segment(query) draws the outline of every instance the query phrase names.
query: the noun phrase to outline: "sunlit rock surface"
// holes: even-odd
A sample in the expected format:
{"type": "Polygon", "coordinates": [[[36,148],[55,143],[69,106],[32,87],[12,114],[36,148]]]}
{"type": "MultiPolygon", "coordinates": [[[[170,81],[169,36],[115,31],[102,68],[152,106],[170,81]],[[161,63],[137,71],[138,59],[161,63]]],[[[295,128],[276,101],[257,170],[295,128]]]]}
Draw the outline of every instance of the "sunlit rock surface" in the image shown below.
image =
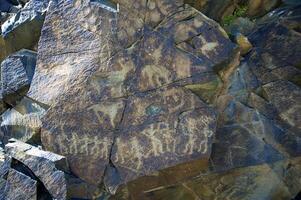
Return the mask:
{"type": "Polygon", "coordinates": [[[11,140],[5,147],[7,154],[16,160],[24,164],[43,184],[52,197],[56,199],[66,199],[67,197],[66,182],[64,172],[59,170],[59,169],[67,171],[68,167],[65,157],[49,152],[41,150],[38,148],[22,142],[15,140],[11,140]]]}
{"type": "MultiPolygon", "coordinates": [[[[36,72],[28,96],[51,107],[42,119],[42,142],[48,150],[67,156],[72,172],[89,183],[99,184],[103,181],[113,194],[119,185],[124,184],[139,177],[151,174],[159,170],[194,161],[204,163],[208,162],[211,150],[211,141],[215,131],[216,117],[215,110],[184,86],[189,85],[218,82],[218,71],[225,69],[237,52],[237,48],[228,38],[219,25],[181,1],[164,1],[134,2],[134,9],[129,7],[129,2],[120,1],[116,11],[113,6],[109,9],[100,2],[78,1],[59,1],[58,4],[52,4],[44,25],[40,42],[36,72]],[[145,12],[137,12],[135,7],[138,7],[145,12]],[[64,27],[64,32],[59,31],[64,27]]],[[[187,170],[187,176],[194,173],[187,170]]]]}
{"type": "Polygon", "coordinates": [[[2,92],[3,100],[8,104],[12,106],[16,105],[17,102],[21,100],[28,90],[33,77],[36,65],[36,52],[24,49],[16,53],[11,55],[4,60],[1,64],[1,74],[2,92]]]}
{"type": "Polygon", "coordinates": [[[4,59],[9,55],[24,48],[28,49],[35,50],[37,44],[39,40],[41,29],[43,25],[44,20],[49,1],[47,0],[31,0],[21,9],[17,13],[13,15],[5,21],[3,23],[1,26],[0,47],[0,63],[4,59]]]}
{"type": "Polygon", "coordinates": [[[23,67],[12,62],[1,69],[0,108],[0,199],[94,199],[127,200],[186,199],[249,200],[274,199],[278,200],[298,199],[301,194],[301,147],[300,112],[301,94],[300,90],[301,42],[300,30],[301,8],[299,2],[291,1],[242,1],[124,0],[61,0],[49,1],[33,0],[20,2],[8,0],[19,7],[15,10],[1,13],[1,24],[5,21],[0,39],[0,60],[6,58],[2,65],[14,55],[9,55],[28,42],[37,52],[36,66],[24,71],[24,65],[34,66],[19,56],[23,67]],[[216,22],[203,15],[196,8],[221,23],[227,32],[216,22]],[[8,99],[7,91],[12,88],[18,90],[8,99]],[[12,50],[7,47],[9,37],[13,41],[12,50]],[[266,16],[259,17],[272,9],[266,16]]]}
{"type": "Polygon", "coordinates": [[[4,199],[11,200],[21,200],[25,199],[29,200],[33,200],[37,199],[37,182],[29,177],[11,168],[8,174],[7,181],[5,188],[4,195],[4,199]]]}

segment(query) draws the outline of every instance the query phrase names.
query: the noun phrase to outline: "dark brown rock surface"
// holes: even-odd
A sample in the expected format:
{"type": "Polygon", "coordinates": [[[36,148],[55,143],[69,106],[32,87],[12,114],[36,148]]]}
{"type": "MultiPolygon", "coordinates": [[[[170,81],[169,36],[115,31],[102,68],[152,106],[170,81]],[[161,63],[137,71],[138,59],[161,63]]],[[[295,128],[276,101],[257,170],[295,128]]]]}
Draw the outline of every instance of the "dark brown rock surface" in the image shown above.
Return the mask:
{"type": "MultiPolygon", "coordinates": [[[[237,51],[236,46],[230,42],[222,28],[216,23],[181,1],[140,1],[132,4],[145,12],[138,12],[129,6],[129,2],[119,1],[118,10],[114,10],[114,6],[108,7],[99,2],[79,1],[72,3],[68,1],[59,1],[57,5],[53,3],[46,18],[39,46],[37,70],[29,93],[30,97],[51,107],[42,119],[42,142],[48,150],[67,156],[71,169],[76,175],[90,183],[99,184],[105,179],[105,184],[112,193],[122,184],[143,176],[178,165],[198,160],[207,163],[210,155],[211,141],[215,131],[216,119],[215,111],[184,86],[189,85],[203,85],[205,90],[208,83],[219,82],[217,71],[221,70],[229,64],[237,51]],[[116,177],[113,180],[105,177],[116,177]]],[[[219,91],[214,89],[215,95],[219,91]]]]}
{"type": "Polygon", "coordinates": [[[301,93],[300,68],[301,64],[300,3],[287,1],[268,15],[255,20],[247,18],[261,15],[278,5],[279,1],[258,0],[254,1],[120,0],[59,0],[49,1],[31,0],[21,11],[11,17],[2,28],[3,35],[0,39],[0,60],[26,43],[38,51],[37,64],[33,78],[33,71],[21,70],[17,62],[12,62],[1,70],[1,89],[0,169],[0,199],[25,199],[29,196],[39,199],[115,199],[120,200],[169,199],[178,200],[245,199],[249,200],[274,199],[279,200],[296,199],[301,187],[301,126],[301,93]],[[230,39],[220,25],[190,6],[192,5],[203,11],[212,18],[222,20],[221,24],[226,26],[230,39]],[[47,13],[38,47],[35,46],[46,9],[47,13]],[[8,49],[8,40],[17,42],[12,49],[8,49]],[[31,25],[39,30],[33,34],[28,34],[31,25]],[[29,39],[20,43],[23,29],[24,37],[29,39]],[[8,98],[10,88],[17,91],[8,98]],[[30,192],[20,191],[21,187],[30,192]]]}

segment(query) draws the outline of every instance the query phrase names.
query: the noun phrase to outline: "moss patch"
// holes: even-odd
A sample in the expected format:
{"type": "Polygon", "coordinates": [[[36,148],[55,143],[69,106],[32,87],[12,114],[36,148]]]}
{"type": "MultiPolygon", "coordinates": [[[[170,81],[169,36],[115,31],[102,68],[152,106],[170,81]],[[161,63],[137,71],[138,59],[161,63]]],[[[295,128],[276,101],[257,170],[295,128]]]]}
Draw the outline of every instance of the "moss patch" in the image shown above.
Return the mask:
{"type": "Polygon", "coordinates": [[[232,14],[232,15],[225,16],[222,20],[221,24],[222,24],[223,27],[228,26],[236,19],[239,17],[243,17],[246,16],[246,15],[248,8],[246,5],[240,5],[242,6],[237,6],[237,7],[232,14]]]}

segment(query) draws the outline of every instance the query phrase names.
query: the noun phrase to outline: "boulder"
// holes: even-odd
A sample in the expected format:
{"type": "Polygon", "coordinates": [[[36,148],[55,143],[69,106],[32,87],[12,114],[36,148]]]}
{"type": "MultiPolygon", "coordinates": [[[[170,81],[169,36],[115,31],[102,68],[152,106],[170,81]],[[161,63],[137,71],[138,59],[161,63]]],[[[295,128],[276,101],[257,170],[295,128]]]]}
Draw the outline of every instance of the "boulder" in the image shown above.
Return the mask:
{"type": "Polygon", "coordinates": [[[0,178],[0,199],[5,199],[5,195],[4,197],[5,194],[6,179],[5,181],[5,179],[0,178]]]}
{"type": "Polygon", "coordinates": [[[36,64],[36,53],[29,50],[22,50],[6,58],[1,64],[1,72],[2,92],[3,100],[7,103],[13,106],[22,99],[22,98],[27,92],[30,86],[33,76],[36,64]]]}
{"type": "Polygon", "coordinates": [[[9,156],[5,155],[5,153],[1,146],[0,149],[0,180],[1,178],[4,179],[7,175],[7,174],[10,168],[11,162],[11,158],[9,156]]]}
{"type": "Polygon", "coordinates": [[[251,43],[250,42],[247,37],[241,34],[237,34],[235,37],[235,42],[239,45],[241,54],[242,56],[247,54],[252,48],[253,47],[251,43]]]}
{"type": "Polygon", "coordinates": [[[4,194],[4,199],[9,200],[25,200],[23,199],[30,200],[36,200],[37,198],[37,181],[36,181],[25,175],[13,169],[10,169],[7,178],[4,194]]]}
{"type": "MultiPolygon", "coordinates": [[[[118,187],[138,178],[161,172],[169,173],[170,182],[195,175],[202,168],[208,168],[208,161],[211,151],[211,143],[216,123],[216,113],[206,102],[218,94],[221,83],[218,72],[226,69],[238,52],[237,46],[230,41],[222,28],[216,23],[189,6],[183,6],[183,0],[172,1],[168,0],[143,2],[144,1],[115,1],[120,4],[105,4],[101,1],[77,1],[73,3],[66,1],[52,2],[42,30],[36,70],[28,96],[36,101],[51,106],[42,119],[41,137],[43,145],[48,150],[66,156],[74,174],[88,183],[98,185],[103,182],[111,193],[115,193],[118,187]],[[200,85],[200,91],[208,94],[198,96],[193,85],[200,85]],[[170,172],[181,169],[176,177],[170,172]]],[[[141,187],[148,183],[140,182],[141,187]]]]}
{"type": "Polygon", "coordinates": [[[6,57],[11,54],[21,49],[28,49],[35,50],[35,46],[37,45],[40,35],[41,30],[44,20],[48,4],[48,1],[40,0],[31,0],[19,11],[14,15],[4,22],[1,27],[2,33],[0,37],[0,51],[1,49],[0,58],[0,63],[6,57]]]}
{"type": "Polygon", "coordinates": [[[68,166],[65,157],[49,152],[41,150],[41,149],[19,141],[11,139],[9,143],[5,147],[6,153],[14,159],[24,164],[43,184],[47,190],[54,199],[61,199],[63,200],[67,198],[67,193],[65,176],[63,171],[59,170],[60,169],[68,172],[68,166]]]}

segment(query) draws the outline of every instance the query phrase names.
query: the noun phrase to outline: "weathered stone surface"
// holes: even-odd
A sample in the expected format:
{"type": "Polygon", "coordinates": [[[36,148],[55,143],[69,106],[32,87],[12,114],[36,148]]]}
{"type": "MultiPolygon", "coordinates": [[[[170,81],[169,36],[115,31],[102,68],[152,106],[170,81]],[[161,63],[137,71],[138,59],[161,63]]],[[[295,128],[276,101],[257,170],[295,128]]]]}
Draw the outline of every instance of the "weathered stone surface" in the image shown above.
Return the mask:
{"type": "MultiPolygon", "coordinates": [[[[270,198],[279,200],[288,199],[292,196],[288,188],[275,172],[266,164],[244,168],[241,168],[222,173],[217,173],[206,175],[201,175],[193,179],[181,183],[159,188],[155,188],[152,190],[146,191],[139,197],[131,197],[131,199],[171,199],[179,200],[186,199],[200,199],[209,200],[216,199],[220,200],[224,199],[239,200],[244,199],[248,200],[259,199],[268,199],[270,198]]],[[[119,197],[111,199],[128,199],[123,197],[119,197]]]]}
{"type": "Polygon", "coordinates": [[[235,19],[229,25],[225,25],[225,29],[230,36],[234,36],[238,34],[248,35],[253,31],[255,27],[255,23],[248,18],[239,17],[235,19]]]}
{"type": "Polygon", "coordinates": [[[241,9],[241,7],[245,7],[247,9],[245,14],[250,17],[260,16],[265,14],[270,11],[277,6],[280,2],[280,0],[240,0],[236,1],[228,0],[221,1],[217,0],[209,0],[211,1],[203,0],[186,0],[186,2],[190,4],[211,18],[216,20],[219,21],[224,17],[230,15],[234,13],[236,9],[241,9]]]}
{"type": "MultiPolygon", "coordinates": [[[[42,32],[35,75],[28,96],[51,107],[42,119],[41,137],[43,145],[49,150],[67,156],[72,172],[89,183],[97,185],[105,180],[105,185],[113,194],[119,186],[137,178],[176,166],[196,161],[207,163],[211,150],[211,141],[215,130],[216,116],[214,110],[188,89],[198,84],[201,91],[207,90],[208,94],[199,96],[205,101],[209,100],[219,92],[221,83],[217,72],[225,69],[237,53],[237,46],[230,41],[222,28],[216,23],[189,6],[182,6],[184,1],[152,1],[117,1],[119,10],[112,4],[108,6],[99,1],[77,1],[73,2],[65,1],[51,4],[42,32]],[[139,8],[139,12],[133,8],[139,8]],[[106,177],[116,177],[111,179],[106,177]]],[[[190,173],[184,173],[187,177],[190,173]]]]}
{"type": "Polygon", "coordinates": [[[93,185],[89,184],[78,178],[71,175],[69,175],[66,177],[67,183],[67,193],[68,199],[95,199],[100,198],[102,197],[104,192],[105,192],[103,189],[93,185]]]}
{"type": "Polygon", "coordinates": [[[40,36],[40,32],[43,24],[46,10],[48,5],[48,1],[42,0],[31,0],[17,13],[2,24],[1,29],[2,33],[0,37],[0,51],[1,49],[0,58],[0,62],[6,57],[12,53],[24,48],[34,50],[38,42],[40,36]]]}
{"type": "Polygon", "coordinates": [[[6,200],[36,200],[37,198],[37,182],[29,177],[13,169],[10,169],[8,175],[6,183],[5,192],[4,196],[6,200]]]}
{"type": "Polygon", "coordinates": [[[1,149],[0,154],[0,178],[4,178],[7,174],[10,168],[11,163],[11,159],[10,157],[5,155],[5,153],[1,147],[0,151],[1,149]]]}
{"type": "Polygon", "coordinates": [[[6,58],[1,64],[1,72],[2,92],[3,98],[5,102],[11,105],[15,105],[27,92],[29,88],[34,72],[36,64],[36,53],[28,50],[22,50],[6,58]]]}
{"type": "Polygon", "coordinates": [[[245,55],[252,49],[252,45],[246,36],[242,35],[243,34],[239,34],[235,36],[235,40],[238,45],[239,45],[240,49],[241,55],[245,55]]]}
{"type": "Polygon", "coordinates": [[[2,94],[2,84],[0,84],[0,113],[2,114],[7,108],[7,104],[4,102],[2,94]]]}
{"type": "MultiPolygon", "coordinates": [[[[220,105],[226,104],[225,108],[220,108],[221,112],[219,118],[220,125],[217,130],[215,140],[212,149],[211,159],[212,169],[215,170],[224,170],[239,167],[243,167],[265,163],[272,163],[283,159],[284,155],[278,149],[277,142],[285,142],[283,141],[279,141],[269,144],[266,140],[270,141],[275,138],[286,135],[283,131],[275,126],[273,122],[268,120],[257,111],[247,107],[240,103],[232,100],[226,102],[228,103],[219,102],[220,105]]],[[[219,97],[222,99],[228,99],[225,97],[219,97]]]]}
{"type": "Polygon", "coordinates": [[[15,159],[19,161],[29,168],[32,172],[45,186],[45,187],[49,192],[53,198],[58,199],[62,199],[62,200],[67,198],[67,194],[66,183],[64,172],[59,170],[60,169],[67,171],[68,167],[65,157],[49,152],[41,150],[38,148],[22,142],[15,140],[10,140],[9,144],[5,145],[5,149],[8,155],[15,159]]]}
{"type": "Polygon", "coordinates": [[[2,116],[1,129],[4,134],[4,139],[3,137],[2,142],[6,144],[10,138],[15,138],[24,142],[37,141],[38,141],[39,134],[41,125],[41,121],[39,119],[39,115],[35,114],[31,114],[23,115],[14,109],[10,109],[3,113],[2,116]]]}
{"type": "Polygon", "coordinates": [[[40,137],[41,120],[40,119],[44,114],[47,107],[26,97],[25,97],[13,108],[8,110],[2,114],[1,130],[2,132],[2,142],[6,144],[10,138],[15,138],[24,142],[35,144],[41,144],[40,137]]]}
{"type": "Polygon", "coordinates": [[[4,194],[5,196],[5,192],[6,180],[5,179],[0,178],[0,199],[4,199],[5,198],[4,194]]]}
{"type": "MultiPolygon", "coordinates": [[[[228,197],[232,199],[253,199],[263,198],[282,199],[292,199],[298,194],[300,185],[299,159],[293,159],[292,157],[300,156],[300,118],[299,113],[300,92],[299,75],[300,51],[295,52],[296,46],[300,40],[299,34],[295,32],[292,21],[283,21],[276,22],[267,20],[265,24],[248,37],[254,46],[230,79],[231,81],[228,87],[228,96],[221,96],[217,104],[219,108],[219,119],[211,156],[211,169],[219,175],[224,175],[236,179],[235,182],[239,182],[238,179],[245,176],[232,174],[228,170],[232,168],[252,166],[253,169],[259,169],[258,164],[269,163],[267,166],[271,167],[274,179],[269,176],[267,172],[260,175],[266,177],[267,185],[271,186],[276,183],[278,189],[270,189],[258,185],[266,181],[261,180],[260,183],[251,183],[249,177],[240,183],[240,186],[247,182],[247,186],[232,188],[226,186],[235,184],[228,183],[222,185],[216,194],[217,188],[208,186],[216,180],[210,180],[210,183],[199,180],[189,185],[190,191],[186,188],[184,183],[172,191],[179,196],[189,198],[197,197],[201,199],[211,198],[224,199],[228,197]],[[200,189],[206,184],[205,190],[200,189]],[[203,194],[213,194],[207,197],[203,194]],[[284,160],[288,157],[292,160],[284,160]],[[272,184],[267,182],[274,180],[272,184]],[[263,188],[268,189],[263,192],[263,188]],[[261,196],[257,196],[260,192],[261,196]]],[[[160,198],[172,195],[165,188],[156,194],[151,195],[160,198]]],[[[293,21],[298,19],[291,10],[293,21]]],[[[284,16],[285,20],[290,19],[285,14],[290,12],[286,10],[284,16]]],[[[252,171],[250,167],[248,169],[242,168],[240,170],[252,171]]],[[[223,177],[222,181],[228,179],[223,177]]]]}
{"type": "MultiPolygon", "coordinates": [[[[41,130],[42,147],[64,156],[59,156],[18,141],[12,141],[6,145],[7,156],[0,152],[0,194],[4,192],[10,167],[38,182],[37,198],[42,200],[41,193],[54,199],[108,199],[111,194],[117,193],[110,199],[251,199],[292,199],[299,193],[301,185],[300,160],[301,151],[300,118],[301,87],[300,57],[300,6],[292,6],[278,9],[257,21],[256,25],[240,17],[228,31],[240,48],[230,41],[224,30],[215,22],[184,3],[193,4],[193,1],[175,0],[73,0],[51,1],[40,40],[36,72],[28,95],[22,99],[12,98],[14,107],[2,114],[0,138],[5,144],[11,136],[30,143],[41,144],[38,140],[33,141],[32,137],[38,136],[41,130]],[[69,171],[64,155],[69,160],[71,171],[66,177],[63,171],[69,171]]],[[[238,11],[248,8],[244,16],[263,15],[280,1],[195,1],[194,5],[219,20],[238,11]]],[[[19,29],[14,22],[5,27],[6,38],[0,37],[0,56],[15,51],[7,47],[9,36],[19,29]]],[[[36,1],[28,2],[43,17],[48,1],[36,1]]],[[[10,195],[19,195],[13,189],[10,195]]],[[[7,108],[4,103],[1,112],[7,108]]]]}
{"type": "Polygon", "coordinates": [[[301,130],[301,124],[300,126],[301,116],[300,114],[301,110],[301,89],[292,83],[287,81],[276,81],[278,82],[274,82],[264,85],[263,88],[264,95],[266,95],[266,97],[275,107],[279,113],[280,118],[291,126],[301,130]]]}

